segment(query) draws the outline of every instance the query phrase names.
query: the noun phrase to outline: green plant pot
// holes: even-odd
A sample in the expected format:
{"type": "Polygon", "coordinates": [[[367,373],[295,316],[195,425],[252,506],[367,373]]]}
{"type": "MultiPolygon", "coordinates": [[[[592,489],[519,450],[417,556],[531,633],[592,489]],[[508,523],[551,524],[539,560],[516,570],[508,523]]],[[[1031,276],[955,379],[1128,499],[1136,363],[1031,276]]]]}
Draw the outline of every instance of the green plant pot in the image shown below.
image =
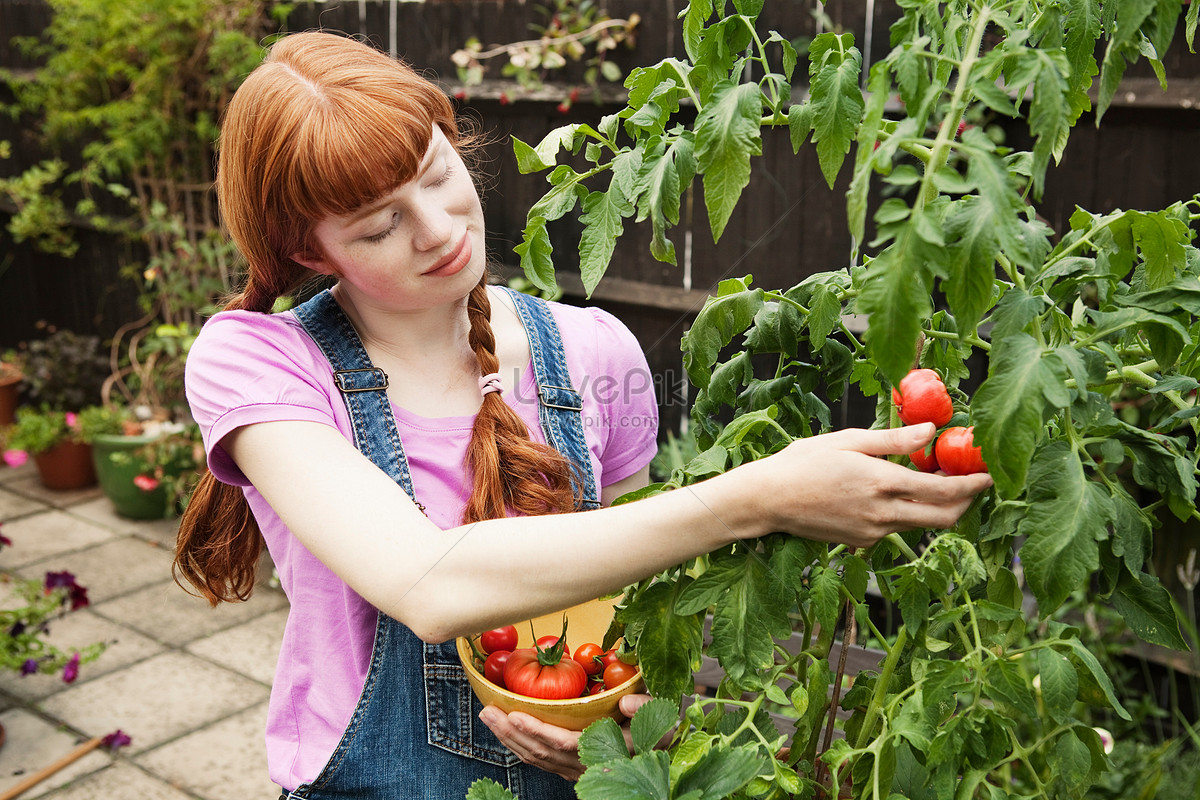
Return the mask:
{"type": "Polygon", "coordinates": [[[166,490],[161,486],[149,491],[140,488],[133,482],[136,476],[152,473],[153,469],[145,460],[135,455],[136,450],[155,440],[152,436],[98,435],[93,442],[93,461],[101,489],[112,503],[117,514],[131,519],[159,519],[166,515],[166,490]]]}

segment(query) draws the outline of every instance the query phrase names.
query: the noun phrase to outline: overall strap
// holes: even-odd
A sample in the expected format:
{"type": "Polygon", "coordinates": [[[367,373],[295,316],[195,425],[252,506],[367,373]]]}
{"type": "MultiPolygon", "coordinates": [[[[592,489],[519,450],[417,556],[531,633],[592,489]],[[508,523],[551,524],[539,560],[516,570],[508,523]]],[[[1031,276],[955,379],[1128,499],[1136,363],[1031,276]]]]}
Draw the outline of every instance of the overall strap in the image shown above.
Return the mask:
{"type": "Polygon", "coordinates": [[[357,448],[402,487],[416,503],[409,468],[386,390],[389,384],[387,373],[373,365],[354,327],[329,290],[324,291],[294,309],[295,315],[310,337],[315,341],[334,369],[334,378],[347,406],[357,448]]]}
{"type": "Polygon", "coordinates": [[[527,334],[539,394],[539,419],[548,443],[571,461],[578,471],[571,477],[581,492],[584,509],[599,508],[599,497],[584,432],[581,397],[573,387],[559,330],[546,301],[507,287],[502,287],[512,298],[527,334]]]}

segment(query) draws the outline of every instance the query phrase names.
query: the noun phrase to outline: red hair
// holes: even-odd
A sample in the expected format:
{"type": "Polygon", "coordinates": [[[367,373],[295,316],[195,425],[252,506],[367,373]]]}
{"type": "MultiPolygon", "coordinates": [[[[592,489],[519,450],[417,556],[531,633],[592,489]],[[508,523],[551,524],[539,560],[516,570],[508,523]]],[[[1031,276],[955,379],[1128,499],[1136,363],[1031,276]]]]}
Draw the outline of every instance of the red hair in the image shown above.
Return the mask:
{"type": "MultiPolygon", "coordinates": [[[[292,294],[314,275],[289,257],[291,253],[314,251],[311,233],[317,222],[330,215],[345,215],[415,177],[436,123],[459,152],[468,152],[474,142],[460,134],[451,103],[441,90],[407,65],[351,38],[316,32],[289,35],[274,43],[264,63],[254,70],[229,103],[222,125],[216,186],[223,222],[249,265],[244,290],[227,301],[225,308],[269,313],[278,297],[292,294]]],[[[462,521],[470,522],[516,514],[541,514],[572,510],[579,505],[568,460],[552,448],[532,442],[524,423],[496,392],[484,396],[464,465],[472,473],[473,489],[462,521]]],[[[173,569],[213,604],[251,596],[263,540],[240,488],[221,483],[206,472],[182,517],[173,569]]],[[[498,370],[486,275],[468,296],[469,342],[484,375],[498,370]]]]}

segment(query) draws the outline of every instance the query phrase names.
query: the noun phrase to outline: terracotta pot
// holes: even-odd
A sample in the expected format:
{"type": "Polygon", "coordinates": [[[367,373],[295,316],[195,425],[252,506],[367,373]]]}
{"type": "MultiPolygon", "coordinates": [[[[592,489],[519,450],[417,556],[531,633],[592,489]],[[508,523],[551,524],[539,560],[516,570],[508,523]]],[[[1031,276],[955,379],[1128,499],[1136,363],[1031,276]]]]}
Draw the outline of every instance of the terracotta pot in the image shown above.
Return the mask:
{"type": "Polygon", "coordinates": [[[35,455],[34,458],[43,486],[53,490],[69,490],[85,488],[94,485],[97,480],[92,460],[91,445],[72,442],[64,442],[45,452],[35,455]]]}
{"type": "Polygon", "coordinates": [[[22,375],[18,374],[0,375],[0,427],[12,424],[15,420],[15,412],[19,398],[18,390],[22,375]]]}

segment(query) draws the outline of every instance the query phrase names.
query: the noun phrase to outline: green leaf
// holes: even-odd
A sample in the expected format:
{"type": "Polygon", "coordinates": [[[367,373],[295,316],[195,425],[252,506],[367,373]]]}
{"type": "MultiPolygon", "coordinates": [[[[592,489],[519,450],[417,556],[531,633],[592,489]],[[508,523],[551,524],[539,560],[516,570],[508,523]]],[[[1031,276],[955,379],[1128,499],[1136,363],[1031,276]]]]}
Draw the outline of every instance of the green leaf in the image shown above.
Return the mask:
{"type": "Polygon", "coordinates": [[[1043,617],[1053,612],[1099,568],[1098,538],[1107,535],[1107,526],[1114,514],[1109,495],[1101,485],[1086,478],[1079,456],[1065,441],[1049,442],[1038,454],[1029,473],[1028,509],[1017,530],[1027,537],[1020,554],[1028,584],[1037,599],[1043,617]]]}
{"type": "Polygon", "coordinates": [[[1026,476],[1034,451],[1043,435],[1043,425],[1049,407],[1064,407],[1071,402],[1065,387],[1065,376],[1061,360],[1042,357],[1041,347],[1026,333],[1012,333],[996,341],[989,366],[989,376],[977,391],[972,401],[972,418],[975,423],[974,442],[979,446],[999,494],[1005,498],[1015,498],[1026,485],[1026,476]]]}
{"type": "Polygon", "coordinates": [[[588,768],[574,787],[579,800],[670,800],[669,757],[665,751],[655,750],[625,760],[611,761],[588,768]]]}
{"type": "Polygon", "coordinates": [[[983,684],[984,692],[994,700],[1005,703],[1031,719],[1038,716],[1036,703],[1030,686],[1018,663],[1001,658],[989,660],[986,672],[987,679],[983,684]]]}
{"type": "Polygon", "coordinates": [[[1069,647],[1080,661],[1087,668],[1098,685],[1101,689],[1110,705],[1122,719],[1131,720],[1131,716],[1118,699],[1111,680],[1106,672],[1094,654],[1080,641],[1076,638],[1068,638],[1061,641],[1069,647]]]}
{"type": "Polygon", "coordinates": [[[1039,69],[1029,113],[1030,131],[1036,138],[1033,154],[1034,197],[1040,198],[1043,194],[1045,172],[1051,156],[1058,162],[1065,147],[1071,124],[1070,105],[1067,99],[1069,88],[1066,76],[1069,66],[1066,57],[1061,53],[1035,50],[1039,63],[1039,69]]]}
{"type": "Polygon", "coordinates": [[[583,126],[575,124],[558,127],[549,132],[536,147],[531,147],[516,137],[512,137],[514,153],[518,164],[518,169],[521,174],[527,174],[547,169],[555,165],[558,152],[564,147],[570,148],[575,140],[577,131],[583,126]]]}
{"type": "Polygon", "coordinates": [[[1040,648],[1037,654],[1038,673],[1040,677],[1039,688],[1046,711],[1056,723],[1061,723],[1069,717],[1077,696],[1079,683],[1077,671],[1069,659],[1050,648],[1040,648]]]}
{"type": "Polygon", "coordinates": [[[581,221],[584,226],[580,242],[580,268],[585,292],[589,297],[606,270],[611,260],[617,238],[622,232],[624,218],[632,215],[634,210],[632,205],[617,185],[612,185],[607,192],[592,192],[583,200],[581,221]]]}
{"type": "MultiPolygon", "coordinates": [[[[975,152],[968,162],[967,181],[977,189],[977,195],[980,206],[977,213],[985,215],[992,221],[999,246],[1015,262],[1029,268],[1035,267],[1032,250],[1026,240],[1022,221],[1030,209],[1019,192],[1005,163],[999,156],[990,152],[975,152]]],[[[981,149],[990,142],[983,133],[974,128],[964,133],[964,140],[981,149]]]]}
{"type": "Polygon", "coordinates": [[[716,297],[706,299],[705,304],[690,328],[683,338],[684,362],[689,377],[696,386],[703,388],[707,386],[711,377],[709,370],[716,361],[721,349],[730,343],[735,335],[743,332],[750,327],[764,300],[763,289],[748,289],[748,279],[744,281],[722,281],[716,297]]]}
{"type": "Polygon", "coordinates": [[[989,215],[989,209],[976,198],[967,197],[953,204],[946,217],[945,232],[948,244],[946,265],[949,275],[943,285],[951,309],[961,332],[972,332],[992,304],[995,280],[997,239],[995,233],[995,224],[989,215]]]}
{"type": "Polygon", "coordinates": [[[696,168],[692,136],[688,134],[679,136],[666,149],[659,143],[644,154],[639,182],[643,189],[637,201],[638,214],[637,221],[642,221],[649,217],[652,224],[651,254],[657,259],[672,264],[676,263],[674,245],[666,236],[666,228],[679,222],[681,193],[692,183],[696,168]]]}
{"type": "Polygon", "coordinates": [[[631,720],[630,729],[634,752],[639,754],[652,750],[679,722],[679,705],[664,698],[654,698],[639,707],[631,720]]]}
{"type": "Polygon", "coordinates": [[[683,773],[674,789],[677,794],[700,791],[699,797],[716,799],[730,797],[757,775],[763,764],[763,758],[757,747],[751,746],[733,748],[722,742],[713,748],[697,763],[683,773]]]}
{"type": "Polygon", "coordinates": [[[796,603],[795,585],[774,570],[764,557],[756,552],[743,552],[722,558],[720,567],[733,573],[734,579],[726,591],[717,598],[713,614],[709,653],[717,658],[730,680],[739,683],[750,673],[771,666],[774,661],[774,639],[787,637],[792,631],[787,611],[796,603]]]}
{"type": "Polygon", "coordinates": [[[858,310],[869,316],[869,327],[866,337],[870,354],[886,377],[895,385],[910,370],[916,355],[916,344],[923,323],[932,312],[927,265],[939,255],[939,250],[926,243],[909,228],[902,228],[896,241],[867,266],[867,278],[860,293],[858,310]]]}
{"type": "Polygon", "coordinates": [[[676,587],[661,582],[653,584],[639,594],[634,602],[617,613],[618,621],[627,623],[640,622],[642,628],[638,641],[639,664],[649,693],[657,697],[676,700],[693,689],[693,671],[699,668],[703,637],[703,614],[681,615],[675,613],[676,587]]]}
{"type": "Polygon", "coordinates": [[[838,172],[854,138],[865,107],[863,96],[859,86],[862,58],[860,52],[853,45],[853,35],[827,32],[816,36],[810,46],[810,102],[813,107],[813,123],[812,140],[816,144],[819,164],[829,186],[833,188],[838,172]]]}
{"type": "Polygon", "coordinates": [[[750,182],[750,157],[762,153],[760,126],[762,111],[762,95],[756,84],[725,81],[717,86],[712,97],[698,115],[695,126],[697,170],[703,174],[704,197],[714,241],[718,241],[744,188],[750,182]]]}
{"type": "Polygon", "coordinates": [[[1132,212],[1134,216],[1132,222],[1134,240],[1144,260],[1140,271],[1144,276],[1145,288],[1152,290],[1161,288],[1171,283],[1186,266],[1186,246],[1190,240],[1190,233],[1183,222],[1165,212],[1148,213],[1132,212]]]}
{"type": "Polygon", "coordinates": [[[493,780],[486,778],[481,778],[471,784],[464,800],[518,800],[516,796],[509,790],[493,780]]]}
{"type": "Polygon", "coordinates": [[[1145,641],[1185,652],[1189,647],[1180,632],[1179,622],[1169,593],[1156,577],[1140,571],[1134,575],[1124,572],[1112,597],[1114,605],[1132,631],[1145,641]]]}
{"type": "Polygon", "coordinates": [[[545,217],[532,217],[528,219],[522,243],[515,246],[513,251],[520,256],[520,264],[526,276],[538,287],[544,291],[553,292],[557,291],[552,258],[553,249],[548,236],[545,217]]]}
{"type": "Polygon", "coordinates": [[[616,760],[628,760],[631,755],[622,731],[615,721],[609,717],[603,717],[587,726],[581,735],[579,741],[579,753],[581,762],[588,767],[616,760]]]}

